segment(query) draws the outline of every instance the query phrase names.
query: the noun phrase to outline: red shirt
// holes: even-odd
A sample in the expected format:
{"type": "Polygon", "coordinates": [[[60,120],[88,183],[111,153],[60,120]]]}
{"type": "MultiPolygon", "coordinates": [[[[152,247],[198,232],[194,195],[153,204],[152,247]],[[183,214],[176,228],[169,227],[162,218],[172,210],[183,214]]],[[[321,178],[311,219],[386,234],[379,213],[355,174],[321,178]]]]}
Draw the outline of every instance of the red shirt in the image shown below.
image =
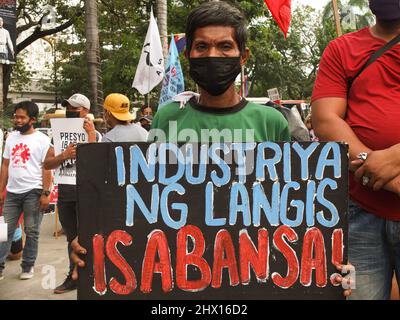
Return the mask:
{"type": "MultiPolygon", "coordinates": [[[[347,115],[345,120],[355,133],[362,143],[372,150],[381,150],[400,143],[400,44],[398,44],[372,64],[354,81],[348,101],[347,115]]],[[[368,27],[356,32],[347,34],[331,42],[324,52],[320,65],[312,97],[312,102],[322,98],[331,97],[347,98],[347,81],[355,75],[367,61],[371,55],[385,44],[384,40],[374,37],[368,27]]],[[[350,197],[367,211],[390,220],[400,220],[400,197],[390,192],[384,190],[376,192],[355,182],[352,174],[350,172],[350,197]]]]}

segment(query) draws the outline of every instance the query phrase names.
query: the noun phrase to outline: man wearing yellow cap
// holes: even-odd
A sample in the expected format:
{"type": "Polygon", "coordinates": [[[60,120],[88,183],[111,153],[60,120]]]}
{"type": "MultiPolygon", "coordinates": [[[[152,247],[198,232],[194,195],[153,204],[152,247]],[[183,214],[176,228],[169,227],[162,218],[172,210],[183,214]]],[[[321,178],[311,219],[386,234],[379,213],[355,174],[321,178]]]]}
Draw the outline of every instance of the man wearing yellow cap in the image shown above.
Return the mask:
{"type": "Polygon", "coordinates": [[[147,141],[148,134],[146,130],[137,124],[131,123],[135,116],[129,112],[129,107],[130,103],[128,98],[124,95],[116,93],[112,93],[105,98],[104,105],[104,119],[106,122],[108,127],[113,128],[102,137],[102,142],[134,142],[147,141]]]}

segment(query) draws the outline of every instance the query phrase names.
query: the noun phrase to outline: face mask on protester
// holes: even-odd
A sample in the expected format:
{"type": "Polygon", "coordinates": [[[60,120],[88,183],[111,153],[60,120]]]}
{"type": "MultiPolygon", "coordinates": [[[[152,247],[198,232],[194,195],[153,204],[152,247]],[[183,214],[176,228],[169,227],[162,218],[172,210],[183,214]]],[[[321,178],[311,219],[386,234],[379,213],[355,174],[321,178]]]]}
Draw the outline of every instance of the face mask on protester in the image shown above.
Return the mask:
{"type": "Polygon", "coordinates": [[[66,118],[80,118],[80,112],[78,111],[68,111],[67,109],[66,114],[66,118]]]}
{"type": "Polygon", "coordinates": [[[395,20],[400,19],[400,1],[398,0],[369,0],[369,5],[371,10],[378,20],[395,20]]]}
{"type": "Polygon", "coordinates": [[[145,130],[150,131],[151,127],[151,125],[149,124],[143,124],[142,126],[145,130]]]}
{"type": "Polygon", "coordinates": [[[32,125],[33,124],[29,124],[29,122],[24,125],[22,126],[15,126],[15,130],[16,130],[23,134],[24,133],[25,133],[31,129],[32,125]]]}
{"type": "Polygon", "coordinates": [[[205,57],[203,58],[189,58],[190,68],[189,72],[192,79],[203,89],[213,96],[218,96],[227,91],[241,71],[240,57],[205,57]]]}

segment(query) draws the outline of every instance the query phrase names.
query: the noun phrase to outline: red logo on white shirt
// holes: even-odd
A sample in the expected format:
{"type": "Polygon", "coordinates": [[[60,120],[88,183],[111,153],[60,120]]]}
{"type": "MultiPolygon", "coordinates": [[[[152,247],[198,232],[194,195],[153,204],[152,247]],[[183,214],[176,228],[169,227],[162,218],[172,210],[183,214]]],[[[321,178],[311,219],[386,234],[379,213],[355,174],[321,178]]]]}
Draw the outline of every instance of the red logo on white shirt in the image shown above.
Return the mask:
{"type": "Polygon", "coordinates": [[[28,146],[25,144],[22,143],[15,145],[13,149],[12,150],[12,155],[11,153],[12,158],[12,162],[14,165],[18,165],[22,166],[26,164],[29,160],[31,155],[28,146]]]}

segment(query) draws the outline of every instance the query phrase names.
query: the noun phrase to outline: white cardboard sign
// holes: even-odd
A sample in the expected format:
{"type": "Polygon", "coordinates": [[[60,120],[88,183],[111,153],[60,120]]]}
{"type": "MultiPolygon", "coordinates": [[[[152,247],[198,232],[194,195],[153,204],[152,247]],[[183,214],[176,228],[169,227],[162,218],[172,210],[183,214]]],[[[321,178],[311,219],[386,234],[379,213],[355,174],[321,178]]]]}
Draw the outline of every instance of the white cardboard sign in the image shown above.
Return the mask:
{"type": "MultiPolygon", "coordinates": [[[[58,118],[56,119],[50,119],[53,137],[55,155],[57,156],[67,148],[69,144],[88,143],[88,136],[83,127],[84,119],[80,118],[58,118]]],[[[55,183],[60,184],[76,185],[76,159],[68,159],[62,163],[60,167],[55,170],[55,183]]]]}

